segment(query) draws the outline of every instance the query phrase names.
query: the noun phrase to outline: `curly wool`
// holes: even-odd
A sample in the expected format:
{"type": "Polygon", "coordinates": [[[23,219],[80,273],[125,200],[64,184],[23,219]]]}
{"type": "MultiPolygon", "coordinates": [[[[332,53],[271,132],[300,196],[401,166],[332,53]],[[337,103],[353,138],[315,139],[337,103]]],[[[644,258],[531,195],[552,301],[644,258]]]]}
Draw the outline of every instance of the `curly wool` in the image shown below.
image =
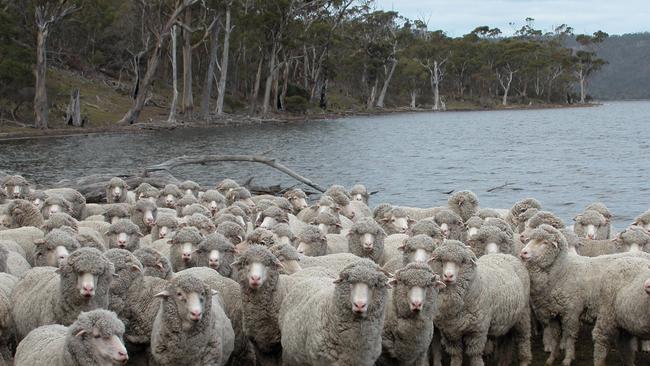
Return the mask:
{"type": "Polygon", "coordinates": [[[610,211],[604,203],[600,202],[596,202],[589,204],[585,209],[585,211],[592,210],[600,213],[604,217],[609,220],[613,217],[612,213],[610,211]]]}
{"type": "Polygon", "coordinates": [[[558,217],[552,213],[547,211],[539,211],[533,216],[528,220],[527,226],[533,229],[538,227],[543,224],[550,225],[557,229],[561,229],[565,227],[564,222],[558,217]]]}
{"type": "Polygon", "coordinates": [[[235,247],[226,237],[218,233],[214,233],[205,237],[198,245],[196,250],[197,260],[197,265],[200,266],[210,267],[218,272],[223,276],[230,278],[233,272],[231,265],[235,260],[235,256],[236,252],[235,247]],[[217,251],[220,253],[218,265],[216,266],[211,265],[209,257],[212,251],[217,251]]]}
{"type": "Polygon", "coordinates": [[[194,195],[187,193],[189,194],[184,194],[182,198],[176,201],[175,209],[176,209],[177,216],[181,217],[183,216],[182,212],[184,208],[193,204],[198,204],[198,201],[194,195]]]}
{"type": "Polygon", "coordinates": [[[14,199],[22,199],[26,198],[29,193],[29,182],[23,177],[19,175],[11,175],[6,177],[2,182],[2,186],[6,191],[9,196],[14,199]],[[14,187],[20,187],[20,193],[16,196],[13,191],[14,191],[14,187]]]}
{"type": "Polygon", "coordinates": [[[146,211],[150,210],[155,222],[157,215],[157,206],[152,201],[146,200],[141,199],[136,202],[135,206],[131,209],[131,221],[136,224],[144,235],[149,234],[151,230],[151,226],[144,222],[144,215],[146,211]]]}
{"type": "Polygon", "coordinates": [[[138,249],[140,246],[139,242],[142,235],[139,227],[131,221],[127,219],[123,219],[116,222],[110,225],[106,233],[109,239],[109,248],[120,248],[117,241],[117,236],[122,233],[127,234],[129,237],[127,243],[123,249],[125,249],[131,252],[138,249]]]}
{"type": "Polygon", "coordinates": [[[486,246],[491,243],[493,243],[497,245],[499,252],[505,254],[518,255],[515,246],[512,234],[503,231],[497,227],[487,225],[480,228],[477,233],[473,238],[468,240],[468,244],[471,246],[473,252],[479,257],[488,254],[486,251],[486,246]]]}
{"type": "MultiPolygon", "coordinates": [[[[41,241],[35,242],[36,248],[34,254],[34,266],[47,266],[48,256],[48,252],[54,251],[57,247],[62,246],[70,253],[71,253],[80,248],[81,246],[77,239],[72,235],[67,232],[60,229],[54,229],[47,234],[42,242],[41,241]]],[[[56,263],[49,264],[56,267],[59,263],[58,257],[56,259],[56,263]]]]}
{"type": "Polygon", "coordinates": [[[174,216],[169,214],[161,214],[156,217],[156,222],[151,231],[152,242],[154,240],[161,239],[159,231],[161,227],[166,227],[170,231],[176,231],[179,225],[178,219],[174,216]]]}
{"type": "Polygon", "coordinates": [[[361,218],[352,225],[347,235],[349,252],[363,258],[368,258],[377,263],[381,260],[384,253],[384,243],[386,236],[386,234],[382,228],[377,222],[370,218],[361,218]],[[369,234],[373,235],[374,239],[372,250],[365,250],[362,242],[362,238],[364,234],[369,234]]]}
{"type": "Polygon", "coordinates": [[[216,187],[216,188],[220,193],[224,195],[229,191],[240,187],[238,183],[231,179],[224,179],[218,183],[216,187]]]}
{"type": "Polygon", "coordinates": [[[208,217],[210,217],[212,214],[210,210],[202,205],[198,203],[195,203],[188,206],[185,206],[182,210],[182,214],[179,216],[184,217],[190,216],[194,214],[199,214],[208,217]]]}
{"type": "Polygon", "coordinates": [[[478,212],[479,206],[479,201],[477,196],[473,192],[469,191],[460,191],[454,193],[448,200],[448,207],[458,215],[463,221],[465,221],[478,212]]]}
{"type": "Polygon", "coordinates": [[[471,216],[465,223],[465,225],[467,229],[472,228],[480,229],[483,224],[484,220],[484,219],[478,216],[471,216]]]}
{"type": "Polygon", "coordinates": [[[128,219],[130,216],[130,212],[128,204],[118,203],[108,205],[103,213],[104,221],[108,223],[111,223],[117,220],[124,219],[128,219]]]}
{"type": "Polygon", "coordinates": [[[289,225],[290,224],[283,223],[279,223],[281,224],[276,224],[271,230],[278,238],[285,237],[286,237],[291,241],[295,240],[295,236],[292,231],[289,225]]]}
{"type": "Polygon", "coordinates": [[[464,223],[462,218],[457,214],[453,211],[448,209],[441,209],[434,215],[434,220],[439,227],[443,224],[447,224],[449,229],[449,235],[447,239],[456,240],[465,240],[464,223]]]}
{"type": "Polygon", "coordinates": [[[56,205],[65,213],[72,215],[73,213],[73,205],[68,200],[61,196],[57,195],[49,195],[44,202],[42,207],[41,212],[46,220],[50,214],[49,207],[56,205]]]}
{"type": "Polygon", "coordinates": [[[213,219],[213,223],[218,227],[220,225],[225,222],[230,222],[235,224],[239,226],[243,229],[245,229],[241,221],[235,216],[231,214],[226,213],[222,210],[218,215],[218,216],[213,219]]]}
{"type": "Polygon", "coordinates": [[[326,212],[320,212],[316,217],[312,224],[319,227],[323,224],[327,231],[327,234],[339,234],[341,231],[341,221],[339,216],[326,212]]]}
{"type": "Polygon", "coordinates": [[[480,217],[481,219],[485,219],[489,217],[499,218],[502,216],[496,210],[488,208],[482,208],[477,211],[476,216],[480,217]]]}
{"type": "Polygon", "coordinates": [[[14,200],[7,206],[4,226],[10,229],[13,228],[17,228],[29,226],[36,227],[42,227],[44,220],[42,214],[34,204],[29,201],[21,199],[14,200]]]}
{"type": "Polygon", "coordinates": [[[574,230],[579,237],[583,238],[587,236],[586,231],[586,227],[589,225],[594,225],[596,229],[596,235],[594,239],[602,240],[610,238],[610,225],[608,220],[601,214],[597,211],[593,210],[587,210],[582,213],[574,217],[574,230]]]}
{"type": "Polygon", "coordinates": [[[358,195],[362,196],[362,202],[368,205],[369,195],[367,188],[364,185],[360,184],[355,184],[351,189],[349,193],[350,197],[354,197],[358,195]]]}
{"type": "Polygon", "coordinates": [[[272,254],[282,262],[287,261],[300,261],[300,256],[295,247],[287,244],[277,244],[269,248],[272,254]]]}
{"type": "Polygon", "coordinates": [[[141,247],[141,248],[133,252],[133,254],[142,264],[144,271],[144,275],[164,279],[170,279],[173,275],[173,271],[169,259],[153,248],[147,247],[141,247]]]}
{"type": "Polygon", "coordinates": [[[46,234],[54,229],[60,228],[64,226],[68,227],[72,229],[77,233],[79,229],[78,221],[66,213],[55,213],[50,215],[49,219],[45,221],[41,228],[46,234]]]}
{"type": "Polygon", "coordinates": [[[127,183],[122,179],[118,177],[113,177],[107,185],[105,189],[106,193],[106,197],[107,203],[111,204],[116,203],[122,203],[127,201],[127,195],[129,187],[127,183]],[[120,196],[116,198],[113,194],[113,189],[118,187],[122,189],[120,196]]]}
{"type": "Polygon", "coordinates": [[[199,213],[195,213],[188,217],[187,216],[186,222],[188,226],[197,228],[200,232],[207,235],[215,231],[217,226],[211,221],[209,217],[199,213]]]}
{"type": "Polygon", "coordinates": [[[525,228],[524,226],[525,222],[519,219],[520,215],[532,208],[539,210],[541,210],[542,206],[540,202],[533,198],[525,198],[515,203],[511,208],[506,219],[509,225],[518,232],[522,232],[525,228]]]}
{"type": "Polygon", "coordinates": [[[248,221],[249,219],[249,215],[250,209],[243,209],[246,207],[242,207],[243,203],[240,206],[237,201],[236,203],[234,203],[230,206],[226,207],[223,211],[224,214],[230,214],[236,217],[240,217],[245,220],[243,221],[248,221]]]}
{"type": "Polygon", "coordinates": [[[319,228],[315,226],[311,225],[307,225],[298,233],[296,242],[300,243],[304,243],[308,245],[308,247],[303,254],[307,256],[322,256],[327,254],[327,238],[325,234],[321,232],[319,228]]]}
{"type": "Polygon", "coordinates": [[[199,198],[199,203],[205,207],[210,211],[213,216],[218,212],[226,207],[226,199],[219,191],[215,190],[206,190],[199,198]],[[211,205],[214,203],[214,207],[211,205]]]}
{"type": "Polygon", "coordinates": [[[225,221],[217,225],[216,233],[220,233],[230,240],[234,245],[241,243],[244,239],[246,235],[245,231],[240,225],[229,221],[225,221]]]}
{"type": "Polygon", "coordinates": [[[402,244],[401,249],[403,253],[402,262],[404,266],[405,266],[411,262],[411,257],[416,250],[421,249],[425,250],[430,257],[433,252],[439,245],[443,241],[436,242],[430,237],[424,234],[420,234],[412,237],[407,238],[402,244]]]}
{"type": "Polygon", "coordinates": [[[647,227],[650,223],[650,210],[648,210],[643,213],[635,218],[633,225],[642,226],[647,227]]]}
{"type": "Polygon", "coordinates": [[[86,201],[85,197],[81,193],[76,190],[69,188],[57,188],[55,189],[48,189],[43,192],[49,197],[54,196],[59,196],[66,200],[71,204],[72,210],[70,211],[70,215],[77,219],[81,219],[86,207],[86,201]]]}
{"type": "Polygon", "coordinates": [[[197,228],[192,226],[184,227],[175,233],[170,242],[172,244],[169,255],[173,270],[177,272],[183,269],[197,266],[197,259],[194,254],[189,261],[184,261],[182,257],[182,250],[181,245],[187,243],[192,244],[194,249],[203,239],[203,237],[197,228]]]}
{"type": "Polygon", "coordinates": [[[283,223],[288,224],[289,220],[287,212],[280,208],[276,206],[270,206],[262,211],[258,219],[258,223],[261,224],[266,217],[274,218],[277,223],[283,223]]]}
{"type": "Polygon", "coordinates": [[[195,194],[201,190],[201,188],[199,184],[195,182],[190,180],[187,180],[183,182],[177,187],[183,191],[191,190],[194,194],[195,194]]]}
{"type": "Polygon", "coordinates": [[[237,187],[228,192],[225,196],[228,204],[231,205],[235,202],[238,201],[242,201],[247,200],[252,198],[251,194],[246,188],[242,187],[237,187]]]}
{"type": "Polygon", "coordinates": [[[483,225],[484,226],[493,226],[498,228],[505,233],[506,233],[512,237],[513,233],[512,228],[508,225],[506,221],[500,218],[493,218],[489,217],[484,220],[483,225]]]}

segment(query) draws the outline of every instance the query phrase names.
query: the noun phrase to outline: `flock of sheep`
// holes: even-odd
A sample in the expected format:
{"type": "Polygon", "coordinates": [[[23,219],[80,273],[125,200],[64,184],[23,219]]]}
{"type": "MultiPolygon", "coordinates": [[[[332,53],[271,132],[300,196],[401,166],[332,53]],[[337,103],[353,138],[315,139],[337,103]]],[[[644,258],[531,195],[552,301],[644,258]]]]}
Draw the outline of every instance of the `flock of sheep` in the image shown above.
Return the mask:
{"type": "Polygon", "coordinates": [[[70,188],[35,190],[23,177],[15,175],[4,178],[0,191],[0,358],[6,364],[37,366],[134,364],[155,365],[439,365],[449,357],[452,366],[462,366],[464,356],[474,365],[483,365],[486,358],[502,364],[531,365],[531,338],[541,336],[550,366],[564,354],[562,364],[568,366],[575,360],[576,342],[581,325],[593,323],[594,365],[604,365],[608,352],[615,346],[626,365],[633,365],[636,350],[650,351],[650,221],[650,211],[642,214],[626,229],[616,234],[610,225],[611,213],[602,203],[591,204],[569,226],[531,197],[515,203],[509,210],[480,208],[477,196],[468,190],[453,193],[445,206],[428,208],[400,207],[383,203],[370,210],[367,190],[360,184],[349,190],[333,185],[311,207],[303,190],[291,189],[282,196],[254,195],[228,178],[209,191],[190,181],[160,189],[144,183],[132,191],[121,178],[113,178],[106,187],[106,204],[87,204],[83,195],[70,188]]]}

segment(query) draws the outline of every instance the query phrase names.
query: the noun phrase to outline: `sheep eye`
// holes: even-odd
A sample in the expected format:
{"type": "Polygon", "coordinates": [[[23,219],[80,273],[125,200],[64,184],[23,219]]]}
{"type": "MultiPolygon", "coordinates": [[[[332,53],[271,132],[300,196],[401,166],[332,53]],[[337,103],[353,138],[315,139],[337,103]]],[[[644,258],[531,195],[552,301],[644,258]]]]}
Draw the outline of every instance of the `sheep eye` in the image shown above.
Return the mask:
{"type": "Polygon", "coordinates": [[[97,334],[98,335],[94,335],[94,338],[97,339],[101,338],[101,335],[97,334]]]}

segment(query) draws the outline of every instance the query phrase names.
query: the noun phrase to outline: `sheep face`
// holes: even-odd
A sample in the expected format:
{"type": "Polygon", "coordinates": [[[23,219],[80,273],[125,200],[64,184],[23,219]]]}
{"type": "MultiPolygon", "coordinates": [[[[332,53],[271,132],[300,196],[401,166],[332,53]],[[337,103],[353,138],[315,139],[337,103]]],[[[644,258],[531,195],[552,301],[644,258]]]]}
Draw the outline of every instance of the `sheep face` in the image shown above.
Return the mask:
{"type": "Polygon", "coordinates": [[[98,278],[95,274],[88,272],[77,273],[77,278],[76,287],[80,294],[82,296],[86,298],[90,298],[94,296],[98,278]]]}
{"type": "Polygon", "coordinates": [[[173,236],[177,227],[176,225],[170,225],[168,226],[156,226],[158,235],[157,234],[157,239],[162,239],[173,236]]]}
{"type": "Polygon", "coordinates": [[[110,226],[107,234],[109,241],[109,248],[115,248],[124,249],[132,252],[139,248],[139,240],[143,235],[137,226],[128,220],[122,220],[110,226]]]}
{"type": "Polygon", "coordinates": [[[583,213],[575,217],[574,231],[579,237],[594,240],[608,239],[599,234],[602,230],[608,224],[608,220],[598,212],[592,210],[588,210],[583,213]]]}
{"type": "Polygon", "coordinates": [[[270,230],[276,225],[279,223],[275,218],[270,216],[265,216],[267,217],[264,217],[260,224],[257,226],[265,229],[270,230]]]}
{"type": "Polygon", "coordinates": [[[341,231],[342,225],[341,227],[340,219],[337,215],[333,215],[326,213],[319,213],[312,225],[317,226],[322,233],[327,234],[339,234],[341,231]]]}
{"type": "Polygon", "coordinates": [[[263,286],[263,285],[268,278],[268,269],[263,263],[256,261],[252,261],[245,267],[244,271],[246,274],[246,278],[248,282],[248,286],[252,289],[257,289],[263,286]]]}
{"type": "Polygon", "coordinates": [[[307,208],[308,204],[305,198],[296,196],[290,196],[292,197],[288,198],[293,208],[294,212],[299,212],[303,209],[307,208]]]}
{"type": "Polygon", "coordinates": [[[339,311],[349,310],[352,315],[357,318],[366,318],[370,316],[376,316],[383,313],[384,302],[387,291],[387,277],[375,264],[367,259],[363,259],[344,268],[339,274],[339,278],[334,281],[335,287],[335,297],[339,311]]]}
{"type": "Polygon", "coordinates": [[[639,227],[631,226],[622,232],[614,239],[616,243],[619,247],[621,252],[650,252],[650,234],[645,230],[639,227]]]}
{"type": "Polygon", "coordinates": [[[442,279],[446,285],[451,285],[455,283],[459,275],[460,269],[461,268],[459,264],[455,262],[451,261],[446,261],[442,263],[442,279]]]}
{"type": "Polygon", "coordinates": [[[394,214],[392,214],[387,217],[383,218],[382,221],[385,225],[388,234],[399,233],[406,233],[408,230],[410,225],[415,222],[407,216],[397,216],[394,214]]]}
{"type": "Polygon", "coordinates": [[[211,300],[211,291],[204,288],[200,290],[197,285],[190,289],[185,289],[180,286],[172,284],[164,291],[154,296],[161,298],[175,309],[183,331],[188,331],[198,324],[208,313],[209,309],[209,303],[211,300]]]}
{"type": "Polygon", "coordinates": [[[148,201],[138,201],[135,207],[135,210],[133,216],[133,220],[136,224],[141,221],[145,226],[151,227],[155,225],[157,214],[157,209],[155,205],[148,201]]]}
{"type": "Polygon", "coordinates": [[[406,265],[410,263],[426,263],[430,258],[432,253],[435,248],[436,244],[430,237],[421,234],[407,239],[397,248],[403,253],[403,264],[406,265]]]}
{"type": "Polygon", "coordinates": [[[44,240],[35,243],[36,245],[35,258],[35,265],[58,267],[60,262],[65,260],[70,254],[67,248],[63,245],[59,245],[54,247],[44,245],[46,244],[44,240]]]}
{"type": "MultiPolygon", "coordinates": [[[[128,353],[122,341],[122,334],[102,334],[95,328],[90,332],[88,340],[89,351],[98,362],[98,364],[112,365],[117,363],[124,364],[128,361],[128,353]]],[[[80,337],[87,333],[85,331],[81,331],[75,336],[80,337]]]]}
{"type": "Polygon", "coordinates": [[[421,313],[430,314],[434,311],[435,291],[447,286],[440,281],[438,276],[424,263],[410,264],[396,272],[394,277],[389,283],[393,288],[393,305],[399,317],[414,317],[421,313]]]}
{"type": "Polygon", "coordinates": [[[327,247],[326,239],[322,240],[309,242],[305,241],[299,241],[297,248],[298,253],[307,256],[320,256],[325,255],[325,250],[323,249],[327,247]]]}
{"type": "Polygon", "coordinates": [[[350,290],[350,300],[352,304],[352,311],[357,314],[364,315],[367,311],[368,305],[372,296],[372,291],[368,285],[364,283],[352,283],[350,290]]]}
{"type": "MultiPolygon", "coordinates": [[[[534,265],[543,268],[550,266],[554,262],[556,257],[559,255],[562,248],[566,248],[566,241],[561,242],[561,233],[557,232],[557,235],[544,235],[540,233],[541,229],[536,229],[532,234],[532,238],[520,252],[520,257],[525,263],[534,265]]],[[[550,225],[542,225],[541,228],[546,227],[550,228],[550,225]]]]}
{"type": "Polygon", "coordinates": [[[29,185],[27,181],[23,177],[17,176],[12,176],[7,178],[3,188],[7,196],[13,199],[21,199],[26,198],[29,193],[29,185]]]}

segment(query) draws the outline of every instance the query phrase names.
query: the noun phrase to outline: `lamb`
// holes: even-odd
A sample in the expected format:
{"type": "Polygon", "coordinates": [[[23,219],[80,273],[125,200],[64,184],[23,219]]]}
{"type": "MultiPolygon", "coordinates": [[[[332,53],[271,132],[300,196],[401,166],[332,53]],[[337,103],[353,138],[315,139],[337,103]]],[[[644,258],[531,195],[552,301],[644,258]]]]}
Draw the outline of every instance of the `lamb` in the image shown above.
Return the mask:
{"type": "Polygon", "coordinates": [[[393,207],[389,211],[382,213],[384,214],[379,213],[381,217],[380,219],[374,218],[381,226],[384,231],[387,235],[401,233],[406,233],[411,225],[416,222],[411,218],[404,209],[393,207]]]}
{"type": "Polygon", "coordinates": [[[157,213],[157,208],[155,204],[150,201],[146,200],[138,200],[134,206],[131,211],[131,221],[139,227],[141,232],[144,235],[151,233],[151,229],[155,224],[157,213]]]}
{"type": "Polygon", "coordinates": [[[122,364],[128,362],[128,354],[122,339],[125,329],[124,325],[113,312],[101,309],[80,313],[78,317],[69,327],[57,324],[43,326],[32,331],[18,346],[15,359],[15,366],[73,366],[96,365],[112,365],[118,363],[122,364]]]}
{"type": "Polygon", "coordinates": [[[183,217],[183,210],[184,208],[193,204],[198,204],[198,201],[194,195],[190,194],[185,194],[183,197],[176,201],[175,207],[176,213],[178,217],[183,217]]]}
{"type": "Polygon", "coordinates": [[[226,200],[224,196],[216,190],[206,190],[199,198],[199,203],[205,207],[209,210],[211,214],[210,216],[214,217],[218,212],[226,207],[226,200]]]}
{"type": "Polygon", "coordinates": [[[434,271],[440,273],[446,286],[440,290],[437,299],[438,311],[435,316],[434,323],[441,331],[443,344],[451,357],[451,365],[458,366],[462,364],[463,352],[469,356],[471,365],[483,365],[483,354],[488,336],[493,337],[513,337],[518,347],[518,365],[529,365],[532,357],[530,340],[531,326],[529,299],[529,276],[523,264],[516,258],[510,255],[500,254],[485,255],[477,260],[473,252],[460,241],[447,240],[433,252],[430,262],[434,271]]]}
{"type": "Polygon", "coordinates": [[[139,260],[143,267],[144,275],[154,277],[165,279],[170,279],[173,274],[172,266],[168,258],[155,249],[148,247],[142,247],[132,253],[139,260]]]}
{"type": "Polygon", "coordinates": [[[64,325],[72,324],[80,312],[108,307],[110,285],[113,277],[113,268],[111,263],[97,250],[93,248],[80,248],[72,253],[61,265],[58,269],[51,267],[37,267],[32,269],[18,282],[12,295],[12,312],[16,326],[16,340],[21,340],[32,330],[43,325],[56,323],[64,325]]]}
{"type": "Polygon", "coordinates": [[[220,192],[224,196],[229,192],[235,189],[240,187],[238,183],[231,179],[225,179],[221,181],[216,185],[216,190],[220,192]]]}
{"type": "Polygon", "coordinates": [[[318,227],[320,231],[326,234],[340,234],[341,232],[342,225],[339,217],[326,212],[320,212],[317,216],[313,222],[311,222],[311,225],[318,227]]]}
{"type": "Polygon", "coordinates": [[[244,333],[252,343],[258,363],[265,364],[270,361],[277,360],[282,352],[280,344],[280,327],[278,323],[278,314],[287,290],[289,280],[279,274],[282,266],[278,259],[265,246],[252,245],[231,265],[236,272],[241,291],[243,307],[243,329],[244,333]]]}
{"type": "Polygon", "coordinates": [[[36,240],[44,238],[44,233],[39,229],[35,227],[28,227],[30,226],[14,229],[4,230],[0,230],[0,240],[6,240],[15,242],[24,250],[25,258],[31,266],[34,262],[35,243],[36,240]]]}
{"type": "Polygon", "coordinates": [[[240,243],[244,240],[246,234],[243,228],[239,225],[232,222],[223,222],[217,226],[216,232],[221,234],[225,236],[229,241],[236,245],[240,243]]]}
{"type": "Polygon", "coordinates": [[[449,197],[448,202],[448,207],[454,212],[461,218],[463,222],[467,221],[470,217],[476,215],[479,209],[479,201],[477,196],[473,192],[469,191],[458,191],[449,197]]]}
{"type": "Polygon", "coordinates": [[[164,187],[162,191],[161,190],[157,199],[157,206],[164,207],[174,209],[176,205],[177,200],[181,199],[183,195],[181,190],[177,186],[172,184],[169,184],[164,187]]]}
{"type": "Polygon", "coordinates": [[[71,253],[80,248],[80,245],[76,238],[70,235],[66,232],[60,229],[54,229],[47,234],[44,239],[35,241],[36,249],[34,255],[34,266],[49,266],[58,268],[62,261],[65,261],[71,253]]]}
{"type": "Polygon", "coordinates": [[[441,230],[443,234],[446,239],[457,240],[461,241],[465,240],[464,223],[461,217],[454,212],[448,209],[442,209],[434,216],[434,220],[441,230]]]}
{"type": "Polygon", "coordinates": [[[172,237],[170,242],[171,246],[169,257],[172,267],[175,272],[198,265],[197,258],[194,253],[198,244],[202,241],[203,238],[199,230],[194,227],[183,227],[172,237]]]}
{"type": "Polygon", "coordinates": [[[155,224],[152,228],[151,233],[151,240],[153,241],[170,237],[175,233],[179,226],[178,220],[175,216],[163,214],[157,215],[155,224]]]}
{"type": "Polygon", "coordinates": [[[608,239],[610,234],[609,231],[610,225],[609,221],[601,214],[597,211],[591,210],[587,210],[582,213],[574,217],[574,231],[579,237],[594,240],[599,240],[608,239]]]}
{"type": "Polygon", "coordinates": [[[236,252],[235,247],[226,237],[218,233],[215,233],[205,236],[202,241],[198,244],[196,251],[197,265],[211,268],[219,272],[222,276],[232,278],[236,272],[232,270],[231,264],[235,261],[235,256],[236,252]]]}
{"type": "Polygon", "coordinates": [[[186,222],[187,226],[197,228],[202,235],[208,235],[212,233],[216,230],[216,225],[207,217],[199,213],[195,213],[190,216],[186,218],[186,222]]]}
{"type": "Polygon", "coordinates": [[[86,200],[84,196],[79,192],[73,189],[69,188],[57,188],[55,189],[48,189],[43,192],[49,197],[55,196],[59,196],[68,201],[72,206],[72,210],[70,213],[70,215],[79,220],[81,219],[85,210],[86,200]]]}
{"type": "Polygon", "coordinates": [[[7,196],[13,199],[25,199],[30,192],[29,184],[27,180],[23,177],[19,175],[14,175],[5,177],[2,182],[2,186],[7,196]]]}
{"type": "Polygon", "coordinates": [[[386,234],[382,228],[371,218],[361,218],[355,223],[353,225],[347,235],[348,252],[363,258],[364,257],[370,259],[376,263],[380,263],[384,261],[384,241],[386,237],[386,234]]]}
{"type": "Polygon", "coordinates": [[[367,259],[361,259],[344,269],[336,280],[326,277],[308,277],[292,286],[283,301],[280,309],[279,322],[281,329],[282,359],[283,365],[327,364],[346,365],[374,365],[382,351],[382,333],[384,326],[384,310],[387,299],[387,277],[375,263],[367,259]]]}
{"type": "Polygon", "coordinates": [[[433,319],[436,308],[436,299],[438,290],[446,287],[433,272],[426,263],[411,263],[396,272],[394,277],[389,283],[392,287],[388,292],[388,297],[385,308],[384,323],[382,338],[382,354],[377,363],[379,365],[417,365],[428,364],[427,353],[430,344],[433,338],[433,319]]]}
{"type": "Polygon", "coordinates": [[[290,202],[293,208],[293,213],[296,214],[302,210],[308,207],[307,201],[306,200],[307,196],[301,189],[297,188],[292,188],[284,193],[283,196],[285,198],[290,202]]]}
{"type": "Polygon", "coordinates": [[[130,218],[131,213],[128,205],[124,204],[112,204],[107,206],[103,214],[104,221],[108,223],[113,223],[117,221],[122,219],[126,219],[130,218]]]}
{"type": "Polygon", "coordinates": [[[0,273],[0,355],[0,365],[11,364],[12,353],[11,348],[14,342],[15,331],[14,326],[13,319],[11,315],[11,294],[18,280],[18,278],[7,273],[0,273]]]}
{"type": "Polygon", "coordinates": [[[519,216],[530,208],[534,208],[538,210],[542,210],[542,206],[540,202],[533,198],[525,198],[515,203],[510,210],[506,218],[506,222],[508,222],[515,231],[520,233],[525,229],[524,225],[526,223],[519,220],[519,216]]]}
{"type": "Polygon", "coordinates": [[[406,266],[410,263],[426,263],[429,259],[434,251],[443,241],[435,241],[427,235],[420,234],[407,238],[403,242],[398,248],[402,255],[401,257],[394,257],[384,264],[383,267],[388,272],[392,273],[406,266]]]}
{"type": "Polygon", "coordinates": [[[283,223],[281,223],[274,226],[271,230],[275,235],[277,239],[276,242],[281,243],[292,245],[296,237],[291,230],[290,225],[283,223]]]}
{"type": "Polygon", "coordinates": [[[194,196],[194,197],[198,197],[201,190],[201,188],[199,184],[193,181],[189,180],[183,182],[178,186],[180,190],[184,192],[186,194],[190,194],[194,196]]]}
{"type": "MultiPolygon", "coordinates": [[[[542,224],[531,233],[529,242],[520,254],[530,274],[531,286],[531,305],[539,321],[546,327],[561,327],[562,342],[565,352],[564,365],[570,365],[575,358],[575,344],[582,321],[593,322],[604,302],[600,295],[601,289],[605,286],[621,287],[624,283],[617,283],[601,275],[611,268],[625,270],[624,262],[628,257],[639,256],[639,253],[623,253],[592,258],[570,255],[566,240],[560,231],[550,225],[542,224]]],[[[559,338],[544,341],[551,353],[545,363],[552,364],[558,355],[560,346],[559,338]]]]}
{"type": "Polygon", "coordinates": [[[349,195],[353,201],[357,201],[362,202],[367,205],[368,205],[369,199],[369,195],[368,191],[364,185],[360,184],[355,184],[351,189],[349,193],[349,195]]]}
{"type": "Polygon", "coordinates": [[[130,188],[126,182],[122,179],[118,177],[113,177],[106,186],[106,200],[108,204],[119,203],[126,203],[127,201],[128,191],[130,188]]]}
{"type": "Polygon", "coordinates": [[[512,234],[503,231],[498,228],[499,227],[486,225],[480,228],[475,236],[467,241],[467,243],[478,257],[485,255],[497,253],[509,254],[515,256],[520,252],[516,250],[512,234]]]}
{"type": "Polygon", "coordinates": [[[16,199],[7,206],[6,214],[4,217],[4,221],[2,225],[10,229],[24,227],[26,226],[41,227],[44,220],[42,215],[34,204],[29,201],[21,199],[16,199]]]}
{"type": "Polygon", "coordinates": [[[139,227],[129,220],[120,220],[110,226],[105,234],[109,237],[108,245],[112,249],[114,248],[125,249],[132,252],[140,247],[140,239],[143,235],[140,231],[139,227]]]}

